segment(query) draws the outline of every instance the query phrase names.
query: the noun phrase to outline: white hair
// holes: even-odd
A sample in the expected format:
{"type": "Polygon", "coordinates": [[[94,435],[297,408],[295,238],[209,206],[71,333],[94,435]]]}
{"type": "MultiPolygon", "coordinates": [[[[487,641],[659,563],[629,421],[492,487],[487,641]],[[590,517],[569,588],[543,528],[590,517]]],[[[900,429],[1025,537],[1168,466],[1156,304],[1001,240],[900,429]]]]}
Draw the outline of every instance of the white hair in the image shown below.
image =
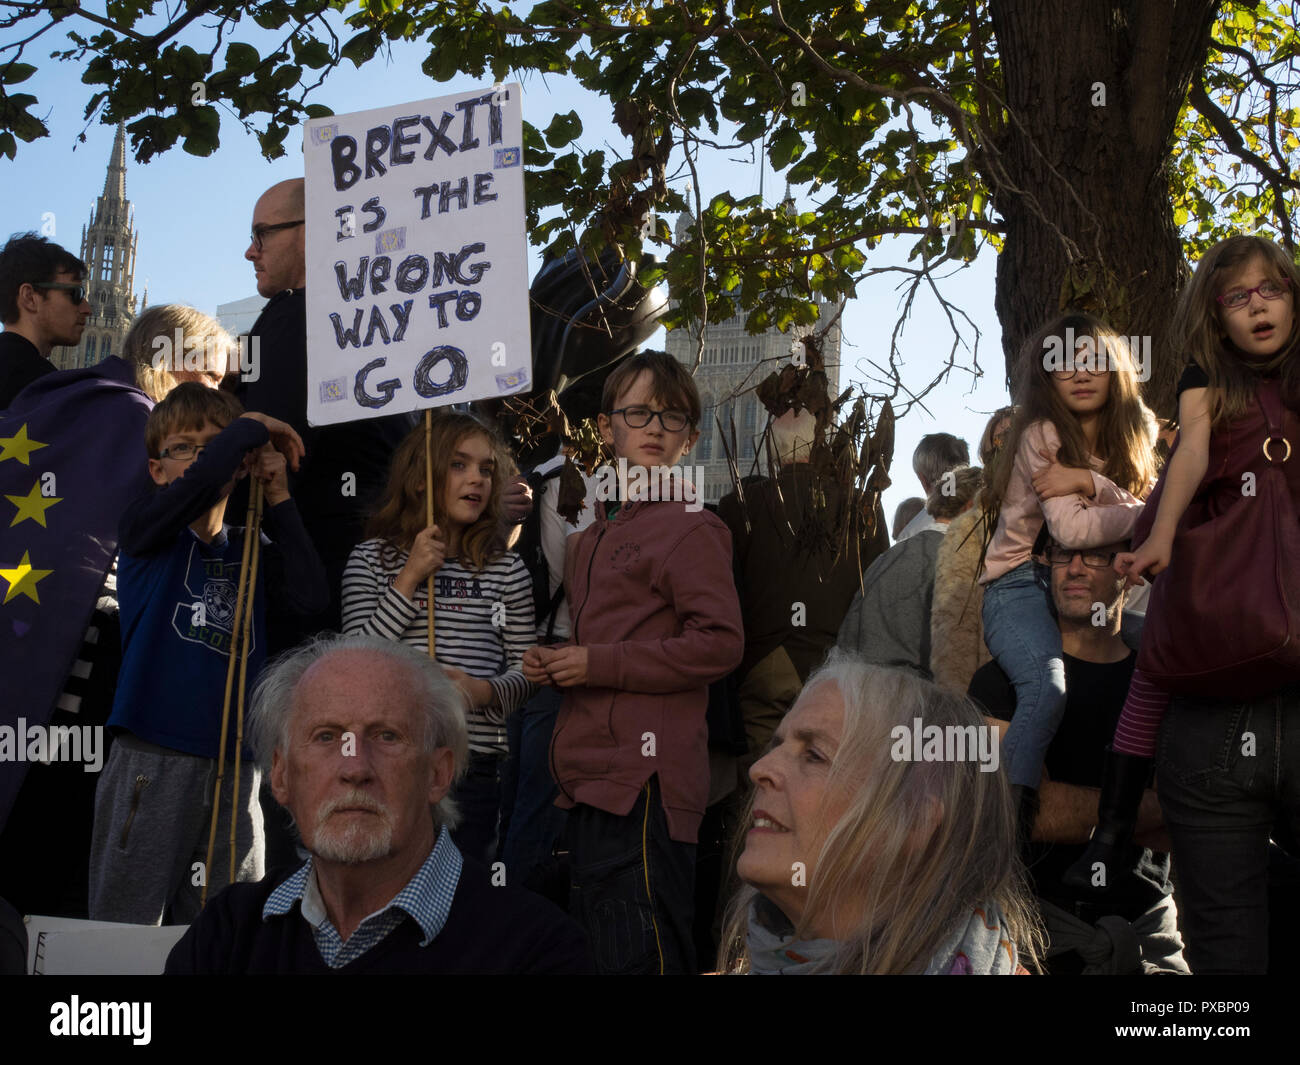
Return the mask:
{"type": "MultiPolygon", "coordinates": [[[[422,749],[428,754],[442,747],[450,748],[453,755],[453,785],[463,777],[468,763],[468,736],[463,697],[434,660],[403,644],[373,635],[325,633],[282,655],[263,671],[254,690],[247,728],[250,742],[264,777],[269,777],[273,752],[287,750],[290,719],[294,709],[296,689],[309,667],[341,651],[358,651],[384,656],[408,672],[412,700],[427,714],[422,749]]],[[[459,822],[459,813],[449,793],[433,809],[435,829],[445,826],[453,830],[459,822]]]]}

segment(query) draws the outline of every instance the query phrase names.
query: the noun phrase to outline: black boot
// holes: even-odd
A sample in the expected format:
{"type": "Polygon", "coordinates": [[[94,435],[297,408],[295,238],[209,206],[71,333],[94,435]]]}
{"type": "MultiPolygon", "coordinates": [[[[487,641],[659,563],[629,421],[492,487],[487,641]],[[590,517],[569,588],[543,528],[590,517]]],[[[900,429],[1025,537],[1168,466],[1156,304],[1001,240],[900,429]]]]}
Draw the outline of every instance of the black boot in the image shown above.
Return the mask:
{"type": "Polygon", "coordinates": [[[1141,852],[1132,841],[1139,807],[1150,777],[1153,760],[1149,757],[1127,754],[1108,749],[1106,757],[1097,823],[1086,852],[1063,874],[1062,883],[1082,900],[1100,903],[1128,901],[1149,891],[1150,887],[1136,875],[1135,865],[1141,852]]]}

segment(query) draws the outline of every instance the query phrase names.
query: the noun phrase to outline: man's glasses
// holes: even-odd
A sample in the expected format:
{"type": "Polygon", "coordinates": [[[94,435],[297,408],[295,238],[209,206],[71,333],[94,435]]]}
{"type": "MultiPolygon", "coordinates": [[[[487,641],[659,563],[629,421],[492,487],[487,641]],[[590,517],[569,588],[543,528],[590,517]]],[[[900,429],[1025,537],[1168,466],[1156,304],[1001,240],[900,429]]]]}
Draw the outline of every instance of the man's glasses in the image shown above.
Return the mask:
{"type": "Polygon", "coordinates": [[[269,233],[294,227],[299,225],[303,225],[305,220],[296,220],[281,223],[257,225],[253,227],[250,235],[252,244],[258,252],[262,251],[265,237],[269,233]]]}
{"type": "Polygon", "coordinates": [[[77,284],[61,282],[32,282],[32,287],[37,289],[65,291],[69,293],[73,303],[79,306],[86,299],[86,287],[81,284],[77,284]]]}
{"type": "Polygon", "coordinates": [[[1257,292],[1264,300],[1274,300],[1279,298],[1287,292],[1290,282],[1286,277],[1280,280],[1267,280],[1252,288],[1244,288],[1234,289],[1222,295],[1216,296],[1217,301],[1223,306],[1230,310],[1238,309],[1247,305],[1252,295],[1257,292]]]}
{"type": "Polygon", "coordinates": [[[657,416],[664,430],[668,432],[679,432],[686,428],[689,422],[688,416],[682,412],[670,410],[658,411],[642,406],[635,406],[611,411],[610,414],[621,414],[629,428],[643,428],[649,425],[653,418],[657,416]]]}
{"type": "Polygon", "coordinates": [[[198,456],[205,450],[206,445],[198,445],[187,443],[178,443],[169,448],[161,450],[159,454],[159,458],[168,458],[178,461],[187,461],[198,456]]]}
{"type": "Polygon", "coordinates": [[[1049,562],[1053,565],[1069,565],[1076,555],[1080,555],[1085,566],[1096,569],[1104,569],[1111,568],[1119,552],[1107,552],[1069,550],[1058,546],[1054,546],[1048,549],[1047,555],[1049,562]]]}

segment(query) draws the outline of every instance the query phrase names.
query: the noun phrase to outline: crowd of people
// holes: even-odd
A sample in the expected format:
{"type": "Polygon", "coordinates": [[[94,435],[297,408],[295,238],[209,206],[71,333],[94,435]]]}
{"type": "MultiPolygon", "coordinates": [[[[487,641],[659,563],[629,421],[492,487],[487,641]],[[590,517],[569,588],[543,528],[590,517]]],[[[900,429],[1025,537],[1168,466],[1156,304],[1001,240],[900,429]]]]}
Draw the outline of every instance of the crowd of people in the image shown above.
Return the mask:
{"type": "MultiPolygon", "coordinates": [[[[1173,316],[1174,349],[1186,352],[1173,454],[1164,466],[1131,352],[1107,322],[1071,312],[1044,323],[1023,348],[1010,406],[991,416],[972,465],[967,443],[943,432],[924,438],[912,459],[924,496],[900,507],[890,536],[880,504],[815,472],[816,420],[796,408],[770,425],[778,467],[704,508],[692,483],[667,471],[688,460],[704,413],[692,375],[663,351],[631,354],[606,377],[597,425],[609,459],[647,474],[611,499],[591,476],[576,520],[559,505],[563,451],[524,476],[494,419],[465,408],[313,428],[306,423],[306,268],[301,180],[272,187],[255,203],[248,257],[267,305],[250,333],[258,372],[240,375],[235,339],[193,307],[153,306],[135,321],[121,354],[91,368],[53,373],[51,347],[76,343],[87,314],[84,264],[44,238],[20,234],[0,250],[0,476],[19,523],[38,503],[22,493],[39,470],[59,477],[38,523],[61,554],[58,594],[34,595],[38,560],[8,570],[3,658],[26,729],[103,727],[112,741],[100,773],[58,758],[0,761],[0,964],[23,970],[20,913],[190,926],[167,959],[167,972],[888,973],[948,974],[1265,972],[1290,949],[1291,922],[1275,900],[1300,852],[1299,750],[1286,711],[1300,711],[1300,663],[1291,634],[1237,655],[1222,637],[1191,667],[1170,649],[1188,626],[1207,626],[1224,592],[1295,621],[1300,463],[1285,461],[1300,433],[1300,271],[1267,239],[1234,237],[1204,255],[1173,316]],[[1252,560],[1226,546],[1227,522],[1273,522],[1251,540],[1252,560]],[[852,544],[810,533],[854,512],[852,544]],[[225,718],[232,686],[251,711],[242,728],[225,718]],[[22,445],[23,484],[1,477],[22,445]],[[237,635],[245,570],[249,636],[237,635]],[[252,569],[246,515],[260,515],[252,569]],[[171,337],[205,357],[186,363],[171,337]]],[[[1272,618],[1232,617],[1247,644],[1272,618]]]]}

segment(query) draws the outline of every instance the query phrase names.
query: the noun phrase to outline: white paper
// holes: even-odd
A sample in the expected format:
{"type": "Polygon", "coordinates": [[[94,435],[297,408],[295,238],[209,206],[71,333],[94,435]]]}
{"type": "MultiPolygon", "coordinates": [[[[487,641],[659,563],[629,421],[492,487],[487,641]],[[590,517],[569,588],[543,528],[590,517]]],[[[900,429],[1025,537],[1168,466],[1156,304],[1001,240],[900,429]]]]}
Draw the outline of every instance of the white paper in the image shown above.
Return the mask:
{"type": "Polygon", "coordinates": [[[521,392],[532,385],[523,176],[521,90],[516,83],[407,104],[308,121],[305,140],[308,382],[307,417],[312,425],[331,424],[521,392]]]}

